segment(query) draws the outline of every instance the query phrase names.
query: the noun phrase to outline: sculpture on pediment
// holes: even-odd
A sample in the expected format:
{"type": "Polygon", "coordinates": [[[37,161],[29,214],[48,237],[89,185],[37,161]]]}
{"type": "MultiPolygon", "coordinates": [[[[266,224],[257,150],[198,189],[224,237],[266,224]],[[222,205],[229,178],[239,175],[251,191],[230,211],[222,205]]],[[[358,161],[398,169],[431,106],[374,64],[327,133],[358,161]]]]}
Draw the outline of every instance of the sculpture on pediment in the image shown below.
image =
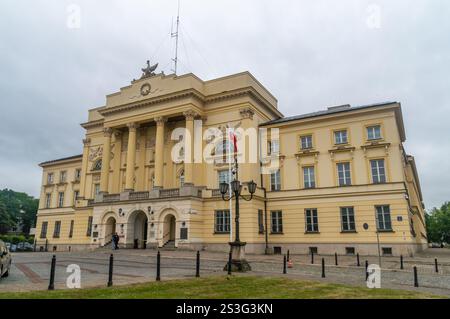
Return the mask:
{"type": "Polygon", "coordinates": [[[147,60],[147,67],[141,69],[143,73],[141,77],[141,79],[147,78],[155,75],[154,71],[155,71],[158,66],[158,63],[155,64],[151,66],[149,60],[147,60]]]}

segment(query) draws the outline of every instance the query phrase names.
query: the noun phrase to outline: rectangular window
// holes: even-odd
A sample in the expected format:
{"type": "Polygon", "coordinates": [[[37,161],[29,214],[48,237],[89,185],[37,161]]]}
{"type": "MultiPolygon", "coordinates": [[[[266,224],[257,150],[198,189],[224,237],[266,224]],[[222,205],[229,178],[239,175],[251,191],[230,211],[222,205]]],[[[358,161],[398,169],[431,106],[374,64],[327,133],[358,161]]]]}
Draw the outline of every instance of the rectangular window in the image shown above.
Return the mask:
{"type": "Polygon", "coordinates": [[[377,222],[377,224],[378,230],[385,231],[391,231],[392,229],[391,216],[390,209],[389,205],[383,205],[381,206],[376,206],[377,222]]]}
{"type": "Polygon", "coordinates": [[[346,144],[348,143],[348,139],[347,130],[339,130],[341,131],[336,131],[334,132],[335,142],[336,145],[342,144],[346,144]]]}
{"type": "Polygon", "coordinates": [[[86,235],[89,236],[91,236],[92,230],[93,217],[91,216],[88,217],[88,222],[86,235]]]}
{"type": "Polygon", "coordinates": [[[64,192],[59,192],[58,195],[58,207],[63,207],[64,205],[64,192]]]}
{"type": "Polygon", "coordinates": [[[74,206],[79,196],[79,191],[77,190],[78,191],[74,191],[74,206]]]}
{"type": "Polygon", "coordinates": [[[53,238],[59,238],[60,236],[61,225],[61,221],[55,221],[53,236],[53,238]]]}
{"type": "Polygon", "coordinates": [[[230,173],[230,171],[228,170],[220,170],[222,171],[218,171],[218,179],[219,185],[224,182],[228,184],[231,182],[230,173]]]}
{"type": "Polygon", "coordinates": [[[304,167],[303,170],[304,184],[304,188],[308,189],[317,187],[316,186],[315,183],[315,176],[314,167],[312,166],[310,167],[304,167]]]}
{"type": "Polygon", "coordinates": [[[69,232],[69,236],[67,237],[71,238],[73,237],[73,236],[74,220],[71,220],[70,225],[69,232]]]}
{"type": "Polygon", "coordinates": [[[373,183],[377,184],[382,183],[386,183],[385,164],[384,160],[382,159],[380,160],[371,160],[370,162],[372,175],[372,179],[373,183]]]}
{"type": "Polygon", "coordinates": [[[337,164],[338,178],[338,185],[341,186],[347,186],[351,185],[351,181],[350,164],[349,162],[344,162],[346,163],[339,163],[337,164]]]}
{"type": "Polygon", "coordinates": [[[280,149],[279,148],[279,141],[277,140],[273,140],[269,142],[269,154],[279,154],[280,149]]]}
{"type": "Polygon", "coordinates": [[[390,247],[382,247],[382,255],[385,256],[392,256],[392,248],[390,247]]]}
{"type": "Polygon", "coordinates": [[[259,234],[264,234],[264,228],[265,230],[264,223],[264,215],[263,210],[258,210],[258,224],[259,234]]]}
{"type": "Polygon", "coordinates": [[[51,204],[51,193],[47,193],[45,199],[45,208],[50,208],[51,204]]]}
{"type": "Polygon", "coordinates": [[[81,169],[76,169],[75,172],[75,181],[80,181],[81,177],[81,169]]]}
{"type": "Polygon", "coordinates": [[[52,173],[48,173],[47,176],[47,184],[53,184],[54,174],[52,173]]]}
{"type": "Polygon", "coordinates": [[[94,196],[95,198],[98,194],[99,196],[100,190],[100,184],[94,184],[94,196]]]}
{"type": "Polygon", "coordinates": [[[282,211],[272,211],[271,214],[271,232],[275,234],[279,233],[277,234],[283,233],[282,215],[282,211]]]}
{"type": "Polygon", "coordinates": [[[271,190],[273,191],[277,191],[281,190],[280,169],[271,174],[271,190]]]}
{"type": "Polygon", "coordinates": [[[60,183],[65,183],[67,178],[67,172],[65,171],[61,171],[60,174],[60,183]]]}
{"type": "Polygon", "coordinates": [[[371,126],[367,127],[367,134],[368,140],[374,140],[381,139],[381,129],[380,125],[373,125],[375,126],[371,126]]]}
{"type": "Polygon", "coordinates": [[[318,219],[318,214],[317,209],[306,209],[305,211],[306,231],[308,233],[312,233],[319,232],[318,219]]]}
{"type": "Polygon", "coordinates": [[[46,238],[47,234],[48,223],[49,222],[46,221],[42,222],[40,237],[41,238],[46,238]]]}
{"type": "Polygon", "coordinates": [[[219,211],[215,211],[215,233],[229,233],[230,231],[230,211],[228,210],[217,210],[219,211]]]}
{"type": "Polygon", "coordinates": [[[308,136],[303,136],[299,139],[301,139],[301,149],[304,150],[312,149],[313,147],[312,139],[312,135],[306,135],[308,136]]]}
{"type": "Polygon", "coordinates": [[[341,207],[340,209],[341,213],[341,217],[342,229],[343,232],[351,232],[356,230],[355,223],[354,208],[352,207],[341,207]]]}

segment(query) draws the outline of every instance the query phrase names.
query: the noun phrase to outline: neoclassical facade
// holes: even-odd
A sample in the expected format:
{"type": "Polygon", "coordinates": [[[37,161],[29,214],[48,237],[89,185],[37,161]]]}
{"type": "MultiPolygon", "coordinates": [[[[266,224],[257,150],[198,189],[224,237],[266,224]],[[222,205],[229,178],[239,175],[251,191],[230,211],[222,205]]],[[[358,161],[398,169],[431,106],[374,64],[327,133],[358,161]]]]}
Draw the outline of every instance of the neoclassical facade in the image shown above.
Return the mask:
{"type": "Polygon", "coordinates": [[[355,107],[344,105],[309,114],[285,118],[279,110],[276,98],[249,73],[245,72],[204,82],[191,73],[181,76],[147,73],[119,91],[106,96],[106,105],[89,110],[88,122],[81,124],[86,132],[81,155],[40,163],[43,170],[41,197],[37,220],[36,249],[61,250],[93,249],[110,245],[112,233],[118,232],[121,247],[138,249],[172,247],[179,249],[194,249],[227,251],[234,223],[233,206],[221,199],[219,183],[234,178],[226,159],[239,156],[238,179],[244,182],[254,180],[258,186],[252,201],[240,203],[240,236],[247,244],[247,252],[261,253],[268,252],[280,253],[289,249],[292,253],[353,254],[376,255],[379,251],[386,255],[410,255],[425,248],[427,243],[424,221],[424,206],[414,158],[405,152],[403,143],[406,139],[400,103],[395,102],[355,107]],[[267,139],[254,140],[245,133],[239,136],[242,147],[235,151],[229,148],[230,142],[227,133],[218,141],[216,136],[204,136],[211,128],[225,133],[229,128],[266,133],[267,139]],[[200,146],[202,151],[200,160],[194,149],[200,146]],[[173,134],[180,129],[186,133],[182,137],[173,134]],[[172,151],[180,144],[187,145],[177,152],[172,151]],[[256,148],[256,160],[251,160],[251,152],[256,148]]]}

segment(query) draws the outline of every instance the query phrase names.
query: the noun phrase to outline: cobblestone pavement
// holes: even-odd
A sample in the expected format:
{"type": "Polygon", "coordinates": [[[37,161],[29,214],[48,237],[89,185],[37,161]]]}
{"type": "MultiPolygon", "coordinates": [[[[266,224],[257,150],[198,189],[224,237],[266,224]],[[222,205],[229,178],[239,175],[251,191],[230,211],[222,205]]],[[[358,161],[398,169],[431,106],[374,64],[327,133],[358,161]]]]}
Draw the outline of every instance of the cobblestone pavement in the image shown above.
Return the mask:
{"type": "MultiPolygon", "coordinates": [[[[288,268],[288,274],[283,275],[283,256],[279,255],[266,256],[248,254],[247,258],[253,268],[249,275],[272,276],[284,276],[291,278],[338,283],[357,286],[365,286],[365,260],[370,264],[379,264],[379,257],[369,257],[361,256],[359,268],[355,256],[338,256],[338,266],[335,265],[335,256],[314,256],[314,264],[311,264],[311,256],[303,255],[291,255],[292,268],[288,268]],[[326,278],[321,278],[321,261],[324,257],[326,278]]],[[[450,296],[450,250],[444,249],[430,249],[412,258],[406,256],[403,261],[404,269],[400,269],[400,260],[396,257],[383,257],[381,261],[381,284],[383,288],[417,290],[446,296],[450,296]],[[413,267],[418,267],[419,288],[414,288],[413,267]],[[434,258],[438,259],[438,273],[435,272],[434,258]]],[[[48,286],[52,253],[15,253],[13,257],[13,263],[9,278],[0,279],[0,292],[11,291],[45,290],[48,286]]],[[[81,288],[106,286],[108,278],[108,267],[110,251],[105,249],[88,252],[56,253],[57,263],[55,278],[55,289],[65,289],[67,277],[71,274],[66,272],[67,266],[71,264],[78,264],[81,269],[81,288]]],[[[154,281],[156,277],[156,250],[119,250],[114,252],[114,285],[121,285],[154,281]]],[[[192,251],[161,251],[161,280],[191,278],[195,277],[195,265],[196,253],[192,251]]],[[[223,268],[227,261],[228,253],[201,252],[201,276],[225,275],[223,268]]]]}

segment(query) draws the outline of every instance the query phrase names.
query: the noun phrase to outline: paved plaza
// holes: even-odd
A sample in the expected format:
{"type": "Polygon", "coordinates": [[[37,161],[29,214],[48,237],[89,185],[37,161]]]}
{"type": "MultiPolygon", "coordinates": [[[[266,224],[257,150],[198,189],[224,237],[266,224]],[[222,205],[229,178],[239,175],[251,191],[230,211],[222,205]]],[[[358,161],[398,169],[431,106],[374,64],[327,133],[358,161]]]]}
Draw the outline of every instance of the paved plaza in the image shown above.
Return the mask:
{"type": "MultiPolygon", "coordinates": [[[[360,264],[358,268],[356,256],[338,256],[338,266],[335,265],[335,256],[314,255],[314,264],[311,264],[311,256],[291,254],[292,268],[288,268],[287,274],[283,275],[283,256],[279,255],[266,256],[262,255],[246,255],[252,267],[252,271],[246,274],[260,276],[285,276],[292,278],[344,284],[356,286],[365,286],[365,261],[368,260],[369,264],[379,264],[378,257],[360,257],[360,264]],[[325,259],[326,278],[321,278],[321,258],[325,259]]],[[[442,295],[450,296],[450,249],[431,249],[412,258],[404,257],[404,270],[400,270],[400,260],[396,257],[382,257],[381,283],[382,288],[389,288],[415,290],[442,295]],[[418,268],[419,288],[413,286],[413,266],[418,268]],[[438,273],[435,272],[434,259],[438,259],[439,266],[438,273]]],[[[108,267],[111,250],[101,249],[96,251],[71,253],[65,252],[56,253],[55,289],[67,289],[66,280],[71,273],[67,273],[67,267],[72,264],[78,265],[81,270],[81,288],[106,286],[108,279],[108,267]]],[[[53,253],[40,253],[13,253],[13,263],[9,277],[0,280],[0,292],[17,291],[44,290],[48,287],[51,260],[53,253]]],[[[156,277],[156,250],[119,250],[114,252],[114,272],[113,281],[114,285],[121,285],[154,281],[156,277]]],[[[196,252],[178,250],[163,251],[161,253],[161,280],[195,278],[196,252]]],[[[201,276],[225,275],[223,268],[227,261],[228,254],[203,251],[201,255],[201,276]]]]}

